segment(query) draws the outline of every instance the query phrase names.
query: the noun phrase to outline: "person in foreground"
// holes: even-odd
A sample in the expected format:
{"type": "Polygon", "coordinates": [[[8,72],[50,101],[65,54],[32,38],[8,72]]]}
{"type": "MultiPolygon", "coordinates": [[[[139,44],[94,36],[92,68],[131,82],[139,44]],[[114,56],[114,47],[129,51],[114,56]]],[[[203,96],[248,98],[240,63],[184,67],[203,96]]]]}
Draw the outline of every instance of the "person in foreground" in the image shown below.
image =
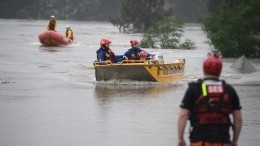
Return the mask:
{"type": "Polygon", "coordinates": [[[73,32],[69,25],[67,25],[66,28],[66,34],[65,32],[66,37],[67,37],[73,41],[73,32]]]}
{"type": "Polygon", "coordinates": [[[131,47],[132,48],[128,49],[129,50],[125,52],[123,58],[125,60],[144,60],[150,55],[147,52],[139,48],[138,43],[138,41],[134,39],[130,41],[131,47]]]}
{"type": "Polygon", "coordinates": [[[241,107],[240,103],[239,98],[234,88],[223,80],[219,79],[222,67],[222,59],[218,56],[208,56],[205,60],[203,64],[204,74],[204,78],[197,81],[189,83],[189,86],[180,105],[180,110],[178,120],[178,146],[185,146],[184,133],[187,120],[188,118],[191,124],[190,137],[190,146],[238,146],[238,141],[242,125],[242,120],[241,107]],[[229,131],[232,126],[233,131],[232,138],[230,136],[229,131]],[[229,117],[230,113],[232,116],[232,122],[229,117]]]}
{"type": "Polygon", "coordinates": [[[111,41],[108,39],[101,39],[100,44],[100,48],[96,51],[97,55],[97,60],[98,62],[105,61],[111,61],[112,63],[116,62],[115,57],[115,53],[110,49],[110,45],[111,41]]]}
{"type": "Polygon", "coordinates": [[[56,23],[57,25],[55,17],[53,14],[50,18],[50,19],[47,26],[47,30],[49,30],[56,31],[56,23]]]}

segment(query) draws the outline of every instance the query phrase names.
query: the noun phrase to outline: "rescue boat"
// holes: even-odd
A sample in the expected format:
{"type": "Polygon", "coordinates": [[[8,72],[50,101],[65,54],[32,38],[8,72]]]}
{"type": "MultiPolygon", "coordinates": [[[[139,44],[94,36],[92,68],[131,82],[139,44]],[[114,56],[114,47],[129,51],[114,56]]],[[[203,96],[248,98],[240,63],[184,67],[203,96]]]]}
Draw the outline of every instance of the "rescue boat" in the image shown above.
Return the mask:
{"type": "Polygon", "coordinates": [[[39,35],[39,41],[45,46],[56,46],[69,45],[73,43],[73,41],[62,34],[58,33],[59,32],[52,31],[46,30],[48,31],[45,31],[40,34],[39,35]]]}
{"type": "Polygon", "coordinates": [[[161,82],[168,83],[175,82],[182,79],[184,75],[185,63],[185,59],[179,59],[172,63],[164,63],[163,58],[163,57],[157,54],[152,59],[148,60],[124,60],[120,62],[116,63],[111,63],[110,61],[96,62],[98,61],[93,62],[95,73],[96,81],[100,81],[117,80],[121,81],[123,80],[140,81],[157,82],[161,82]],[[159,56],[160,60],[157,60],[159,56]],[[157,55],[157,59],[155,59],[156,57],[157,55]]]}

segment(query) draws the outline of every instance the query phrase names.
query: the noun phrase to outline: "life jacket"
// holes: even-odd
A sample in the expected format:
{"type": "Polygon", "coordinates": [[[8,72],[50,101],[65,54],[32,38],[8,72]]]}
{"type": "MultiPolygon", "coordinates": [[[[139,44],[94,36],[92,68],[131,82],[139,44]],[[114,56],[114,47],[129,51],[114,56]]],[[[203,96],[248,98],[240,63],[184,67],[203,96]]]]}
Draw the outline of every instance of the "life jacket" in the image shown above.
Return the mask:
{"type": "Polygon", "coordinates": [[[114,63],[115,61],[115,56],[114,52],[109,49],[107,50],[105,50],[101,48],[98,50],[97,50],[96,54],[97,52],[97,59],[98,61],[101,60],[101,59],[98,54],[101,52],[104,54],[105,60],[103,61],[110,61],[114,63]]]}
{"type": "Polygon", "coordinates": [[[110,59],[112,63],[116,63],[116,57],[114,52],[109,48],[109,51],[110,59]]]}
{"type": "Polygon", "coordinates": [[[97,55],[97,60],[100,61],[100,60],[103,61],[109,60],[110,55],[109,54],[107,51],[101,48],[96,51],[97,55]],[[98,55],[101,51],[102,52],[104,56],[105,60],[101,60],[100,56],[98,55]]]}
{"type": "Polygon", "coordinates": [[[69,39],[73,40],[73,31],[71,29],[67,29],[69,30],[66,30],[66,37],[71,38],[69,39]]]}
{"type": "Polygon", "coordinates": [[[50,20],[48,26],[48,30],[52,30],[55,31],[56,24],[56,20],[50,20]]]}
{"type": "Polygon", "coordinates": [[[140,60],[140,55],[139,57],[140,49],[141,48],[133,49],[132,47],[131,52],[131,56],[130,60],[140,60]]]}
{"type": "Polygon", "coordinates": [[[232,108],[231,97],[229,97],[229,86],[224,81],[216,80],[217,81],[209,80],[199,80],[194,83],[194,82],[190,84],[194,89],[199,92],[193,93],[199,98],[196,98],[190,111],[189,119],[191,124],[190,135],[191,143],[201,141],[206,142],[229,143],[230,139],[229,131],[231,126],[231,122],[229,116],[229,115],[233,110],[232,108]]]}
{"type": "Polygon", "coordinates": [[[229,116],[230,113],[232,113],[232,105],[231,100],[228,93],[226,91],[227,84],[223,81],[219,81],[211,84],[206,84],[204,80],[199,80],[198,82],[201,87],[201,95],[197,99],[194,104],[190,117],[192,127],[199,127],[205,125],[216,124],[220,124],[230,126],[231,124],[229,116]]]}

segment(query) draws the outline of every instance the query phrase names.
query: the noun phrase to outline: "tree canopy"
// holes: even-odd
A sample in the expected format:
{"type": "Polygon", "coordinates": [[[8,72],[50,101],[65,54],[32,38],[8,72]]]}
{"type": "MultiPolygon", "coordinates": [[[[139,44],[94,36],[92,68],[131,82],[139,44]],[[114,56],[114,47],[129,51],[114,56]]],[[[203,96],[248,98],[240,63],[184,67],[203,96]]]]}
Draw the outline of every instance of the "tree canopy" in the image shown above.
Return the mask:
{"type": "MultiPolygon", "coordinates": [[[[123,0],[70,0],[0,0],[0,18],[15,19],[49,19],[50,15],[54,15],[60,20],[73,20],[96,21],[109,21],[109,16],[113,17],[117,16],[120,12],[120,10],[123,0]]],[[[207,11],[207,0],[165,0],[165,7],[173,7],[172,14],[178,19],[182,18],[187,22],[199,22],[204,18],[207,11]]]]}
{"type": "MultiPolygon", "coordinates": [[[[260,57],[260,32],[259,34],[260,26],[260,10],[259,8],[260,4],[260,0],[222,0],[218,5],[218,7],[212,9],[212,14],[205,20],[204,25],[206,31],[210,40],[211,40],[213,46],[217,49],[221,51],[223,56],[228,57],[238,57],[244,54],[248,57],[260,57]]],[[[214,3],[214,0],[210,1],[214,3]]]]}
{"type": "Polygon", "coordinates": [[[183,35],[183,22],[180,21],[172,18],[171,17],[167,17],[162,20],[157,22],[151,26],[148,30],[144,32],[144,36],[142,40],[141,41],[141,45],[142,47],[151,48],[159,48],[157,47],[168,49],[170,48],[171,49],[181,48],[186,49],[191,49],[195,48],[195,43],[190,40],[186,39],[184,43],[182,43],[181,44],[180,39],[183,35]]]}
{"type": "Polygon", "coordinates": [[[0,0],[0,18],[29,19],[49,19],[50,15],[55,15],[57,19],[62,20],[87,20],[94,21],[92,20],[99,21],[108,21],[109,16],[118,13],[120,4],[122,0],[72,0],[74,1],[68,0],[0,0]]]}
{"type": "Polygon", "coordinates": [[[123,0],[121,8],[120,13],[118,16],[110,17],[110,20],[112,24],[118,27],[120,31],[124,31],[125,32],[130,30],[136,32],[143,32],[147,30],[153,24],[162,19],[171,15],[171,11],[172,12],[170,8],[166,9],[165,6],[165,1],[163,0],[123,0]]]}

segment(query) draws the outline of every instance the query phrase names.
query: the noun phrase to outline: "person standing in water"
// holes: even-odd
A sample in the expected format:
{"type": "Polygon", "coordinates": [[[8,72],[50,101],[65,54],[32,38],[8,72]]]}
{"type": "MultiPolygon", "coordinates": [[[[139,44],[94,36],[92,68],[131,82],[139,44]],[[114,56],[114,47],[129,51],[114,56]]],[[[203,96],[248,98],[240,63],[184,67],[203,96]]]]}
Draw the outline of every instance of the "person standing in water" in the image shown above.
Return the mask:
{"type": "Polygon", "coordinates": [[[191,124],[190,137],[190,146],[238,146],[238,141],[242,125],[242,120],[241,107],[240,103],[239,98],[234,88],[223,80],[219,79],[222,67],[222,61],[220,56],[208,56],[203,63],[204,77],[203,79],[199,79],[198,81],[189,83],[189,86],[180,105],[180,109],[178,121],[178,146],[186,146],[186,143],[184,139],[184,132],[187,120],[189,119],[191,124]],[[229,132],[229,131],[232,126],[233,130],[233,136],[231,139],[229,132]],[[233,123],[228,115],[232,115],[233,123]]]}

